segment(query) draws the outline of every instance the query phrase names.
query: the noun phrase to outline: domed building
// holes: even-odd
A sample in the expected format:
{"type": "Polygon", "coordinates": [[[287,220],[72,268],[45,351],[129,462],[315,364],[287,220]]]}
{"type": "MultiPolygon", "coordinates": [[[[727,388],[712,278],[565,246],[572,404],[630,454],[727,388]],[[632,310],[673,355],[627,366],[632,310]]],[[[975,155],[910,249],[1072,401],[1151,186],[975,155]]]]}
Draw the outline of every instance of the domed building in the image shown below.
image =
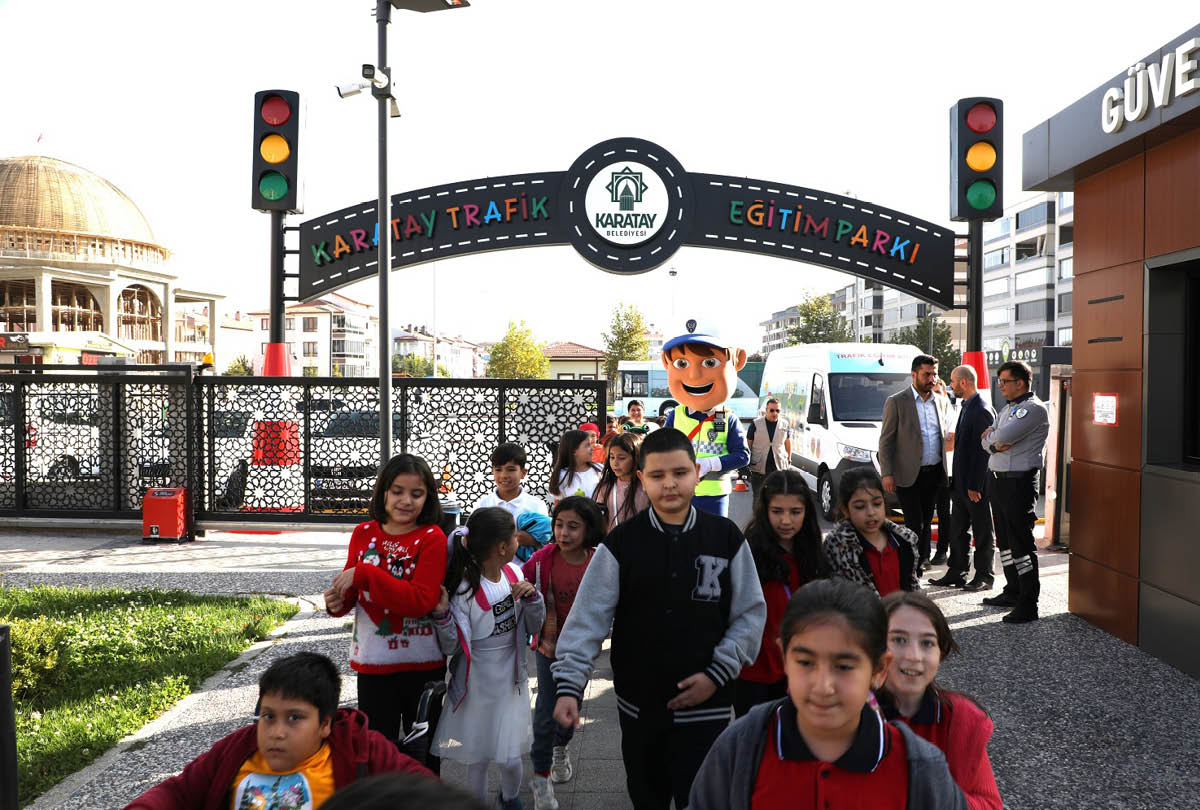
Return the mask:
{"type": "Polygon", "coordinates": [[[181,289],[167,267],[169,251],[158,243],[146,218],[130,198],[109,182],[84,168],[48,157],[25,156],[0,160],[0,363],[65,363],[96,364],[101,356],[123,356],[142,364],[197,361],[214,348],[218,303],[222,296],[181,289]]]}

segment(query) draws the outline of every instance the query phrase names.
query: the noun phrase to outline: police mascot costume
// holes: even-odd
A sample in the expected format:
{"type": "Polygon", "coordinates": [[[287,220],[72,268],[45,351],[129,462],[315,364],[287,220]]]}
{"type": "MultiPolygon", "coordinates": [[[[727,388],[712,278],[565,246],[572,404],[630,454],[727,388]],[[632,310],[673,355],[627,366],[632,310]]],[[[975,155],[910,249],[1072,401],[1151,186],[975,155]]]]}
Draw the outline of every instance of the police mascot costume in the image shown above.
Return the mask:
{"type": "Polygon", "coordinates": [[[680,405],[667,416],[666,427],[673,427],[688,436],[694,447],[701,479],[695,489],[693,503],[699,509],[723,516],[728,516],[728,497],[732,489],[732,480],[737,471],[750,462],[744,432],[738,418],[723,405],[737,386],[737,374],[747,363],[747,353],[722,337],[715,325],[691,319],[686,322],[685,332],[664,343],[661,359],[667,374],[670,392],[680,405]]]}

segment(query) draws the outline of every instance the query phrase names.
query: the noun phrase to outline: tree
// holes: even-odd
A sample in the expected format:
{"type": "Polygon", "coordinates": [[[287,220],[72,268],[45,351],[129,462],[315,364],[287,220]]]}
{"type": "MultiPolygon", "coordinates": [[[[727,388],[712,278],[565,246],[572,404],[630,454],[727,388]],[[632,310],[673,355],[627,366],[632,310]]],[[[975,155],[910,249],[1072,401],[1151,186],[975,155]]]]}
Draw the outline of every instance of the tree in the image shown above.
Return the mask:
{"type": "Polygon", "coordinates": [[[235,357],[224,372],[225,375],[234,376],[252,376],[252,362],[244,355],[240,355],[235,357]]]}
{"type": "Polygon", "coordinates": [[[766,357],[760,352],[756,352],[747,356],[747,362],[764,362],[766,357]]]}
{"type": "Polygon", "coordinates": [[[889,342],[895,344],[907,344],[912,345],[938,359],[939,376],[948,382],[952,371],[961,361],[961,354],[953,347],[951,327],[941,319],[932,315],[919,320],[916,326],[899,329],[889,342]],[[932,328],[932,352],[930,337],[930,328],[932,328]]]}
{"type": "Polygon", "coordinates": [[[854,342],[855,338],[852,328],[843,316],[834,310],[828,296],[807,296],[797,307],[799,314],[799,324],[788,330],[787,346],[814,343],[837,343],[854,342]]]}
{"type": "MultiPolygon", "coordinates": [[[[431,359],[414,355],[392,355],[392,368],[393,374],[406,374],[411,377],[428,377],[433,376],[433,363],[431,359]]],[[[439,364],[437,376],[446,377],[451,376],[445,366],[439,364]]]]}
{"type": "Polygon", "coordinates": [[[487,377],[517,379],[543,379],[549,372],[549,360],[543,352],[543,345],[536,341],[530,330],[522,320],[519,324],[510,322],[506,333],[503,338],[492,346],[486,372],[487,377]]]}
{"type": "Polygon", "coordinates": [[[609,331],[601,334],[604,345],[606,377],[611,381],[616,379],[619,360],[649,360],[649,344],[646,336],[647,325],[643,315],[637,307],[620,302],[613,310],[609,331]]]}

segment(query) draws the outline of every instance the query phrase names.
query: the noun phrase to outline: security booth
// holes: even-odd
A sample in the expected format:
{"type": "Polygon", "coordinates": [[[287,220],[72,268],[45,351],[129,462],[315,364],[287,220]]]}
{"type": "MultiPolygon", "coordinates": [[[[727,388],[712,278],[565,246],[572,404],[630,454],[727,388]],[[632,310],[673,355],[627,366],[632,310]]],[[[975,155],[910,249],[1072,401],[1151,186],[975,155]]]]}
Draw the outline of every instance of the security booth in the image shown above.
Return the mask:
{"type": "Polygon", "coordinates": [[[1032,373],[1032,382],[1031,389],[1040,400],[1048,403],[1051,393],[1051,366],[1057,364],[1071,364],[1072,347],[1042,346],[1038,347],[1014,349],[1004,348],[998,351],[984,352],[990,376],[990,389],[993,400],[992,404],[997,410],[1005,404],[997,379],[998,369],[1002,364],[1011,360],[1024,362],[1029,365],[1032,373]]]}
{"type": "Polygon", "coordinates": [[[1023,135],[1023,187],[1027,190],[1074,191],[1074,291],[1070,453],[1071,549],[1069,609],[1101,628],[1200,678],[1200,644],[1178,642],[1200,635],[1200,554],[1195,553],[1196,524],[1200,517],[1200,329],[1200,65],[1200,25],[1149,53],[1114,56],[1113,73],[1092,91],[1023,135]]]}

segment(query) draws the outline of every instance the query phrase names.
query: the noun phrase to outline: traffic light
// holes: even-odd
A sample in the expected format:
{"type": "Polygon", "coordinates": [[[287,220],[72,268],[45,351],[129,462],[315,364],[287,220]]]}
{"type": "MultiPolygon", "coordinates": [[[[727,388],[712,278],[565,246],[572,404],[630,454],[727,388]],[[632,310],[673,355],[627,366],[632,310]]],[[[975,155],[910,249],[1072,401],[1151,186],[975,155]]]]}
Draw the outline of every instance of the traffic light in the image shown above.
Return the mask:
{"type": "Polygon", "coordinates": [[[298,93],[284,90],[268,90],[255,93],[253,137],[252,208],[262,211],[283,211],[291,213],[302,213],[302,205],[299,198],[298,143],[300,110],[298,93]]]}
{"type": "Polygon", "coordinates": [[[950,218],[955,221],[992,220],[1003,217],[1003,101],[994,98],[977,97],[961,99],[950,110],[951,165],[950,170],[950,218]]]}

